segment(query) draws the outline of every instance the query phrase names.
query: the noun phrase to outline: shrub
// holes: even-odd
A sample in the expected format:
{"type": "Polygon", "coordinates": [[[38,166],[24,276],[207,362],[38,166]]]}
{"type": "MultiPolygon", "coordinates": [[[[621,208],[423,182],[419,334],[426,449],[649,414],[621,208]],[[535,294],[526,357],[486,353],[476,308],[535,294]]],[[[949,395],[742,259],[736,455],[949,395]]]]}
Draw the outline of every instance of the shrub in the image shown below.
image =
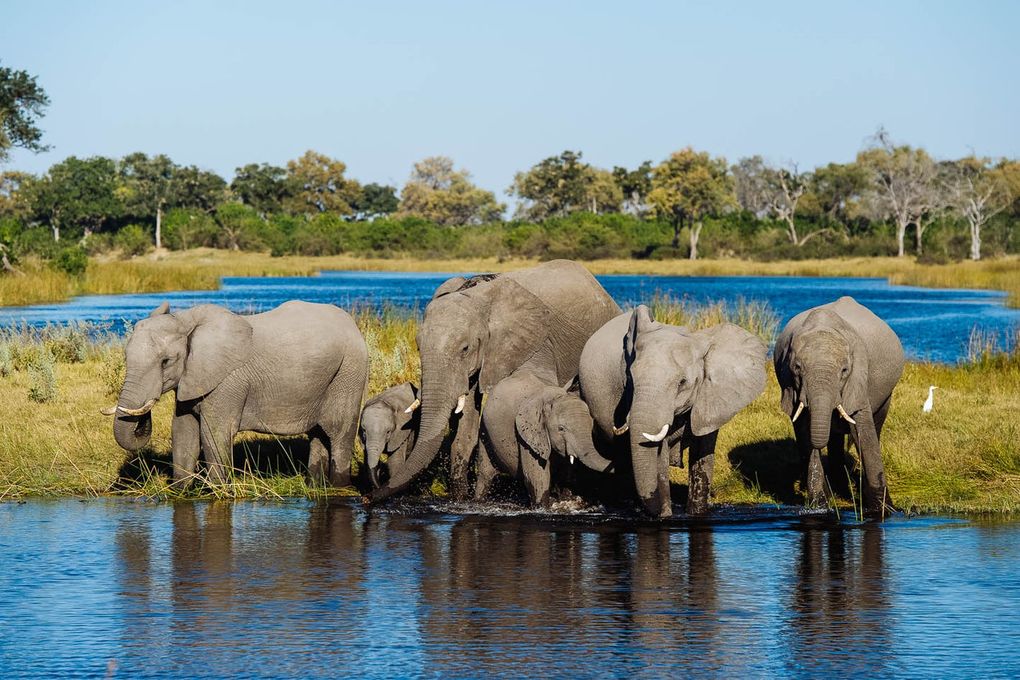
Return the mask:
{"type": "Polygon", "coordinates": [[[100,378],[105,390],[105,395],[109,397],[117,397],[123,386],[125,375],[125,361],[124,352],[118,349],[113,349],[107,353],[100,369],[100,378]]]}
{"type": "Polygon", "coordinates": [[[83,248],[76,246],[62,248],[56,255],[52,261],[52,266],[58,270],[75,277],[83,275],[87,269],[88,261],[88,256],[86,252],[83,248]]]}
{"type": "Polygon", "coordinates": [[[115,246],[114,242],[115,236],[110,233],[93,234],[81,244],[89,256],[93,256],[111,251],[115,246]]]}
{"type": "Polygon", "coordinates": [[[144,228],[137,224],[133,224],[125,227],[118,232],[114,240],[115,246],[122,251],[122,257],[128,257],[142,255],[152,250],[154,246],[152,238],[144,228]]]}
{"type": "Polygon", "coordinates": [[[30,400],[39,403],[51,402],[57,395],[57,383],[54,359],[47,350],[39,353],[34,361],[28,366],[29,380],[28,396],[30,400]]]}
{"type": "Polygon", "coordinates": [[[85,330],[80,326],[72,324],[54,329],[47,328],[44,334],[45,339],[44,344],[47,351],[57,363],[82,363],[87,359],[89,341],[85,330]]]}
{"type": "Polygon", "coordinates": [[[0,344],[0,377],[5,377],[14,372],[14,366],[10,347],[5,341],[0,344]]]}

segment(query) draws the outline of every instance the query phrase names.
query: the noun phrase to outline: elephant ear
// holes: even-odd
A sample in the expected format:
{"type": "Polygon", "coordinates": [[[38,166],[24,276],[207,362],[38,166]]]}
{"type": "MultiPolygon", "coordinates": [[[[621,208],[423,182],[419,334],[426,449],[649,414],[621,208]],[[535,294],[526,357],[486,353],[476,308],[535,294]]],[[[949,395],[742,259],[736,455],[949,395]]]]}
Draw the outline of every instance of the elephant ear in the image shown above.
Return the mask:
{"type": "Polygon", "coordinates": [[[148,317],[151,318],[157,317],[163,315],[168,314],[170,307],[169,302],[165,301],[149,313],[148,317]]]}
{"type": "Polygon", "coordinates": [[[869,384],[869,362],[867,353],[860,338],[855,335],[846,338],[851,349],[849,360],[850,372],[842,391],[842,404],[851,416],[855,413],[871,408],[869,384]]]}
{"type": "Polygon", "coordinates": [[[495,384],[507,377],[529,359],[547,339],[549,334],[549,310],[545,303],[532,293],[511,279],[504,278],[493,281],[487,288],[486,293],[489,297],[488,336],[483,345],[479,382],[482,392],[489,392],[495,384]]]}
{"type": "Polygon", "coordinates": [[[195,325],[188,335],[188,353],[185,360],[184,371],[177,388],[177,399],[185,401],[198,398],[209,393],[231,373],[245,363],[251,354],[253,329],[249,322],[242,317],[216,305],[201,305],[181,316],[195,325]]]}
{"type": "Polygon", "coordinates": [[[533,453],[539,459],[548,461],[551,454],[551,443],[546,425],[547,406],[548,402],[544,393],[540,392],[539,394],[526,400],[519,409],[515,421],[516,430],[519,438],[533,453]]]}
{"type": "Polygon", "coordinates": [[[433,300],[453,292],[455,292],[461,288],[467,280],[465,277],[459,276],[455,276],[442,283],[435,291],[432,297],[433,300]]]}
{"type": "Polygon", "coordinates": [[[418,412],[417,407],[411,413],[407,413],[406,409],[414,404],[414,401],[418,399],[418,391],[412,383],[405,383],[406,389],[400,391],[404,397],[403,401],[394,404],[394,417],[395,429],[387,441],[386,450],[390,453],[394,452],[404,445],[415,428],[413,422],[418,412]],[[407,391],[410,395],[404,395],[407,391]]]}
{"type": "Polygon", "coordinates": [[[783,412],[792,417],[795,408],[794,399],[793,375],[789,365],[790,361],[789,355],[792,350],[788,347],[781,355],[776,357],[775,366],[778,381],[782,389],[781,394],[780,407],[783,412]]]}
{"type": "Polygon", "coordinates": [[[696,436],[702,436],[717,430],[765,390],[765,378],[766,346],[757,336],[733,324],[722,324],[694,333],[706,342],[703,377],[691,412],[691,432],[696,436]]]}
{"type": "Polygon", "coordinates": [[[649,309],[646,305],[642,304],[636,307],[633,311],[627,333],[624,339],[624,352],[625,360],[628,366],[633,361],[636,350],[636,345],[640,335],[651,330],[656,327],[656,323],[652,317],[649,309]]]}

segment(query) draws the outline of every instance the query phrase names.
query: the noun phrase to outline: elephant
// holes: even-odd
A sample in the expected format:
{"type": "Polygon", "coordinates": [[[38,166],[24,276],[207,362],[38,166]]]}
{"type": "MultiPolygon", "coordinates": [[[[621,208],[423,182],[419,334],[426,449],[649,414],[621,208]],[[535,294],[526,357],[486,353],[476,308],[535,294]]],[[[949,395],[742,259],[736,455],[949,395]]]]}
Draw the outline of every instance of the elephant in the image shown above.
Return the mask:
{"type": "Polygon", "coordinates": [[[579,387],[597,426],[597,436],[615,450],[629,451],[635,489],[644,509],[653,516],[663,518],[672,515],[668,465],[680,463],[682,450],[689,447],[689,492],[686,512],[700,515],[708,510],[717,430],[764,391],[767,348],[759,337],[735,325],[727,323],[695,331],[654,321],[646,305],[640,305],[631,312],[621,314],[600,328],[588,341],[580,358],[579,387]]]}
{"type": "Polygon", "coordinates": [[[436,457],[451,423],[456,432],[451,446],[450,463],[452,497],[462,499],[468,495],[468,470],[478,437],[482,396],[521,366],[553,372],[559,385],[576,376],[580,353],[590,335],[620,311],[618,305],[584,267],[572,261],[554,260],[516,271],[465,278],[455,276],[439,286],[427,307],[416,338],[421,360],[421,405],[420,428],[415,446],[401,469],[392,468],[389,481],[364,499],[375,503],[405,489],[436,457]]]}
{"type": "Polygon", "coordinates": [[[362,411],[359,432],[365,455],[366,464],[373,487],[378,488],[380,457],[384,452],[388,455],[387,465],[390,469],[404,466],[407,453],[414,446],[418,425],[419,390],[412,382],[405,382],[389,388],[367,401],[362,411]]]}
{"type": "Polygon", "coordinates": [[[774,365],[781,392],[781,409],[791,418],[800,455],[806,466],[807,503],[817,506],[825,504],[824,477],[820,450],[827,446],[830,468],[836,469],[844,463],[844,435],[850,434],[859,453],[864,479],[863,498],[866,514],[883,515],[894,508],[887,486],[881,453],[880,434],[890,407],[892,394],[905,366],[904,351],[897,335],[882,319],[847,295],[835,301],[799,313],[790,320],[778,337],[774,352],[774,365]]]}
{"type": "Polygon", "coordinates": [[[522,481],[533,505],[547,506],[554,469],[573,464],[575,459],[596,472],[607,472],[613,463],[597,451],[592,438],[593,422],[587,406],[576,392],[570,392],[550,381],[556,377],[548,373],[544,378],[522,367],[496,384],[488,395],[483,413],[475,491],[476,500],[484,497],[497,473],[504,472],[522,481]]]}
{"type": "Polygon", "coordinates": [[[172,313],[165,302],[136,325],[125,347],[125,380],[116,405],[103,413],[115,416],[114,435],[120,447],[133,452],[148,444],[151,433],[151,409],[162,394],[175,389],[175,412],[172,425],[172,452],[175,483],[186,487],[194,476],[200,451],[204,454],[210,482],[225,482],[232,467],[232,440],[239,430],[289,436],[308,433],[311,438],[308,470],[311,481],[349,486],[353,445],[368,373],[368,355],[365,341],[350,315],[336,306],[292,301],[264,313],[243,317],[217,305],[202,305],[172,313]]]}

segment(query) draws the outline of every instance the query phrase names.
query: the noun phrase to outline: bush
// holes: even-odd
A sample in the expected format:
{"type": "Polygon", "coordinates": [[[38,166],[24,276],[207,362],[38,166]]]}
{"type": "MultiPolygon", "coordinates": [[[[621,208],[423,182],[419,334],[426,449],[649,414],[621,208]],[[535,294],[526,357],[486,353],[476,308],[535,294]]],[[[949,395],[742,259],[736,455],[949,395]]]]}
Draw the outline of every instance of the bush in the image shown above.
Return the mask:
{"type": "Polygon", "coordinates": [[[168,212],[164,220],[162,227],[164,245],[173,250],[185,250],[190,248],[215,246],[217,231],[217,226],[211,216],[204,212],[195,210],[173,209],[168,212]]]}
{"type": "Polygon", "coordinates": [[[84,274],[87,268],[88,262],[88,256],[85,250],[78,246],[62,248],[56,255],[52,261],[52,266],[56,269],[65,273],[71,276],[80,276],[84,274]]]}
{"type": "Polygon", "coordinates": [[[114,245],[121,250],[123,257],[128,257],[142,255],[153,249],[154,245],[153,241],[148,232],[139,225],[133,224],[125,227],[119,231],[114,239],[114,245]]]}
{"type": "Polygon", "coordinates": [[[62,363],[83,363],[88,357],[88,348],[89,342],[86,332],[78,325],[71,324],[54,329],[47,328],[43,335],[45,348],[55,361],[62,363]]]}
{"type": "Polygon", "coordinates": [[[82,246],[89,256],[93,256],[109,252],[115,248],[114,242],[115,236],[111,233],[97,233],[90,236],[83,242],[82,246]]]}
{"type": "Polygon", "coordinates": [[[0,342],[0,377],[4,377],[8,376],[14,372],[14,365],[10,347],[6,342],[0,342]]]}
{"type": "Polygon", "coordinates": [[[39,403],[51,402],[57,395],[57,383],[54,359],[48,351],[39,353],[34,361],[28,366],[29,380],[28,396],[30,400],[39,403]]]}

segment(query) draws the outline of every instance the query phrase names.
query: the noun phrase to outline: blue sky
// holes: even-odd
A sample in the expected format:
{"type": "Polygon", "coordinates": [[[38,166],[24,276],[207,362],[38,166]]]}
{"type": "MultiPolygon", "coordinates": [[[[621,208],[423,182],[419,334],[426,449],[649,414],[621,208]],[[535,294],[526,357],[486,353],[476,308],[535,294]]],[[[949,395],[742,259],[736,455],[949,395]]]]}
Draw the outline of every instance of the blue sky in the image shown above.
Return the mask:
{"type": "Polygon", "coordinates": [[[922,145],[938,156],[1020,156],[1020,49],[1014,39],[1020,16],[1019,2],[505,2],[432,2],[8,2],[0,7],[0,61],[36,74],[53,101],[43,124],[53,152],[36,156],[17,151],[8,167],[40,172],[67,155],[122,155],[136,150],[168,153],[176,162],[201,166],[231,177],[236,166],[249,162],[282,163],[312,148],[345,161],[356,179],[403,184],[414,160],[443,153],[471,171],[479,184],[502,194],[516,172],[564,149],[581,149],[587,161],[607,167],[657,160],[688,143],[731,160],[758,153],[775,162],[797,162],[801,168],[851,159],[880,123],[898,140],[922,145]]]}

